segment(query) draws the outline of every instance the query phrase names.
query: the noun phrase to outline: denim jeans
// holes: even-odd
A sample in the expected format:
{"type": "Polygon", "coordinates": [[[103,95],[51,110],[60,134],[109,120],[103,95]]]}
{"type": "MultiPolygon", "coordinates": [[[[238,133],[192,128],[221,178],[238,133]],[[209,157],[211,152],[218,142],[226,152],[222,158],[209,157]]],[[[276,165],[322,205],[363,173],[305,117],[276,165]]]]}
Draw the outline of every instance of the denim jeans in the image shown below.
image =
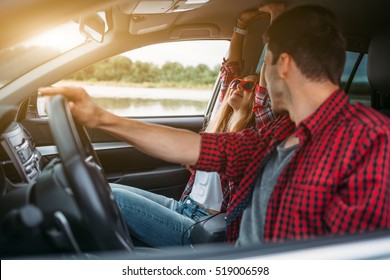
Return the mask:
{"type": "Polygon", "coordinates": [[[202,217],[211,215],[208,211],[194,202],[191,198],[187,197],[184,200],[180,201],[140,189],[116,184],[110,184],[115,199],[133,237],[149,246],[156,247],[184,245],[190,244],[190,233],[194,224],[202,217]]]}

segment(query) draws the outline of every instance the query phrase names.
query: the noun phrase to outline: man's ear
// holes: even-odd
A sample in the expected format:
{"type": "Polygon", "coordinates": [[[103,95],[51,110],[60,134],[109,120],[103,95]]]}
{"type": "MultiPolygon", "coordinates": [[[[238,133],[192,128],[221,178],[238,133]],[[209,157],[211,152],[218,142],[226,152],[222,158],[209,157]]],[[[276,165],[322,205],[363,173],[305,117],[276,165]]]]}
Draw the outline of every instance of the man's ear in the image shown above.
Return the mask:
{"type": "Polygon", "coordinates": [[[285,53],[281,53],[278,59],[277,64],[277,69],[279,77],[285,79],[287,76],[291,68],[292,58],[289,54],[285,53]]]}

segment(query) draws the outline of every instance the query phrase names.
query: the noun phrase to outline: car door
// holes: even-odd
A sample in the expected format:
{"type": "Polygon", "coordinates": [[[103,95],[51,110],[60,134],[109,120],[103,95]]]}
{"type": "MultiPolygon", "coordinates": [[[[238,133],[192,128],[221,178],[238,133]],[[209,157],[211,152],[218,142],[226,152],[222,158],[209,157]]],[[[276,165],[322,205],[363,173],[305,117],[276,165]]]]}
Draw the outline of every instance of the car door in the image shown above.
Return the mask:
{"type": "MultiPolygon", "coordinates": [[[[75,73],[57,84],[81,84],[95,99],[102,106],[116,114],[146,122],[159,124],[199,132],[203,127],[206,117],[210,113],[219,90],[219,65],[208,66],[200,59],[197,65],[185,65],[185,62],[167,62],[158,66],[157,62],[142,61],[138,50],[132,52],[113,57],[75,73]],[[148,75],[161,76],[170,76],[170,87],[165,87],[164,82],[154,83],[147,79],[148,75]],[[112,85],[112,77],[116,75],[122,75],[120,84],[112,85]],[[184,72],[195,77],[201,76],[203,80],[194,80],[185,79],[184,72]],[[184,82],[177,80],[177,75],[183,75],[184,82]],[[171,84],[176,81],[180,86],[171,84]]],[[[100,160],[109,182],[132,186],[140,188],[178,199],[182,192],[190,176],[189,170],[184,166],[163,161],[149,156],[137,150],[130,145],[98,129],[87,129],[89,135],[100,160]]],[[[35,96],[25,102],[19,116],[19,120],[31,135],[43,157],[42,163],[46,164],[58,155],[54,145],[44,107],[44,100],[35,96]]],[[[219,57],[223,57],[228,47],[228,41],[213,43],[220,53],[219,57]]],[[[152,52],[158,50],[158,46],[153,46],[152,52]]],[[[187,45],[188,50],[193,49],[192,45],[187,45]]],[[[197,49],[200,42],[194,41],[197,49]]],[[[202,43],[213,45],[211,41],[207,42],[202,43]]],[[[150,56],[150,50],[144,53],[150,56]]],[[[176,48],[171,45],[168,49],[176,48]]]]}

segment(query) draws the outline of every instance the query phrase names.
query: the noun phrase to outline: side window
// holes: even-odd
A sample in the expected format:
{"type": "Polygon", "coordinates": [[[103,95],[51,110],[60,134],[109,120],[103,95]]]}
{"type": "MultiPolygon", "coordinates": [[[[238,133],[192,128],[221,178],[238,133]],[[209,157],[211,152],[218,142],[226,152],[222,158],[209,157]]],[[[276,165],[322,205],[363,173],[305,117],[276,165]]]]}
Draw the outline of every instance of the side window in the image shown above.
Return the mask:
{"type": "Polygon", "coordinates": [[[358,67],[351,84],[349,91],[350,99],[353,101],[364,103],[368,105],[372,104],[371,103],[371,91],[367,75],[367,54],[365,54],[362,59],[358,67]]]}
{"type": "MultiPolygon", "coordinates": [[[[67,85],[74,84],[84,87],[97,103],[108,110],[118,115],[126,117],[195,116],[204,115],[209,100],[212,94],[212,89],[218,75],[222,58],[226,55],[229,45],[229,41],[204,40],[198,41],[164,43],[153,45],[130,51],[114,57],[109,58],[75,73],[59,83],[67,85]]],[[[42,106],[38,106],[40,115],[44,113],[42,106]]]]}
{"type": "Polygon", "coordinates": [[[371,92],[367,76],[367,54],[364,54],[361,59],[359,57],[361,56],[360,53],[352,52],[347,52],[346,64],[342,78],[342,84],[344,87],[347,86],[350,103],[360,102],[368,105],[369,107],[371,104],[371,92]],[[357,67],[356,71],[357,72],[353,73],[353,69],[357,67]]]}

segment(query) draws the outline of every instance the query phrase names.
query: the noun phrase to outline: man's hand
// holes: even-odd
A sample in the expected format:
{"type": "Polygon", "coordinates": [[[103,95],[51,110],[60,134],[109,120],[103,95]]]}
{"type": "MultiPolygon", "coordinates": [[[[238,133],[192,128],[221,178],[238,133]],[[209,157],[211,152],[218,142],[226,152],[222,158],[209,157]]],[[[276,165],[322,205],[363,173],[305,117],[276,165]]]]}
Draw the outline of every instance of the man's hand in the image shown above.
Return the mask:
{"type": "Polygon", "coordinates": [[[42,95],[48,97],[60,94],[68,99],[71,111],[75,119],[88,128],[99,128],[113,135],[118,138],[131,144],[141,151],[155,157],[163,160],[181,164],[191,165],[195,165],[199,156],[201,144],[201,136],[191,131],[147,123],[142,122],[117,116],[107,111],[95,104],[91,98],[83,88],[75,87],[49,87],[45,88],[41,88],[37,91],[42,95]]]}
{"type": "Polygon", "coordinates": [[[79,122],[85,126],[90,128],[94,128],[98,127],[101,121],[102,116],[106,111],[95,103],[83,88],[77,87],[47,87],[45,88],[41,88],[37,91],[43,96],[49,97],[55,95],[60,94],[67,98],[71,112],[74,118],[79,122]]]}

